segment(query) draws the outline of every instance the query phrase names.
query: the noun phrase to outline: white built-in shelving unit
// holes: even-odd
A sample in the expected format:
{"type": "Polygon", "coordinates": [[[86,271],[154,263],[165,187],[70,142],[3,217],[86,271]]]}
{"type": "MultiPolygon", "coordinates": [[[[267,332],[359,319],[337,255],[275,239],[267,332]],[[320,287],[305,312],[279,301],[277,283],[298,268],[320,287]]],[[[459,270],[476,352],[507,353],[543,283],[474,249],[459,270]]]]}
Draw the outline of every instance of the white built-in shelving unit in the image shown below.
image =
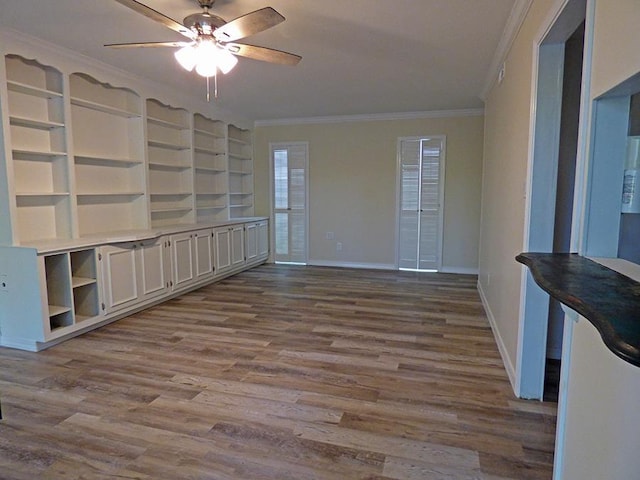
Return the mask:
{"type": "Polygon", "coordinates": [[[70,76],[70,89],[71,117],[73,128],[74,174],[76,185],[78,231],[79,237],[114,231],[148,228],[144,156],[142,110],[142,99],[131,90],[113,87],[98,81],[87,75],[75,73],[70,76]]]}
{"type": "Polygon", "coordinates": [[[9,125],[8,134],[11,140],[11,158],[8,162],[8,182],[13,188],[13,199],[15,207],[11,228],[14,243],[20,244],[32,241],[72,237],[71,200],[67,147],[66,124],[63,94],[63,78],[61,73],[55,69],[14,55],[7,55],[5,59],[9,125]]]}
{"type": "Polygon", "coordinates": [[[194,223],[194,196],[193,189],[194,175],[192,157],[192,139],[191,116],[187,110],[179,108],[173,108],[153,99],[147,99],[146,105],[148,172],[150,203],[151,227],[189,223],[194,223]]]}
{"type": "Polygon", "coordinates": [[[254,198],[253,157],[252,134],[250,130],[240,128],[231,124],[228,127],[228,147],[229,203],[230,217],[237,218],[252,216],[254,212],[254,198]]]}
{"type": "Polygon", "coordinates": [[[253,172],[251,132],[151,96],[142,96],[118,76],[114,77],[104,70],[89,68],[91,75],[73,67],[74,62],[66,59],[59,69],[34,57],[9,53],[0,45],[5,60],[0,65],[0,345],[36,350],[181,293],[264,262],[268,256],[268,221],[253,217],[253,172]]]}
{"type": "Polygon", "coordinates": [[[229,217],[228,204],[228,175],[226,152],[226,124],[219,120],[212,120],[200,114],[194,114],[194,126],[193,130],[194,140],[194,156],[196,208],[198,222],[218,221],[229,217]]]}

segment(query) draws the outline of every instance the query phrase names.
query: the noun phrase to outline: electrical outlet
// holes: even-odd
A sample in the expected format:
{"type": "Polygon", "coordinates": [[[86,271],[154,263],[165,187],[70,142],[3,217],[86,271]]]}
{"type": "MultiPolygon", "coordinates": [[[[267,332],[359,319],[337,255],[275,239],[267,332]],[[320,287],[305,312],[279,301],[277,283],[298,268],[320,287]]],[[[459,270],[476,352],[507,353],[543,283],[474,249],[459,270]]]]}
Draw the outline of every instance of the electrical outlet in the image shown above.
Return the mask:
{"type": "Polygon", "coordinates": [[[336,245],[336,251],[338,252],[342,251],[342,244],[341,242],[337,242],[336,245]]]}
{"type": "Polygon", "coordinates": [[[326,232],[326,239],[329,240],[333,240],[335,237],[334,232],[326,232]]]}

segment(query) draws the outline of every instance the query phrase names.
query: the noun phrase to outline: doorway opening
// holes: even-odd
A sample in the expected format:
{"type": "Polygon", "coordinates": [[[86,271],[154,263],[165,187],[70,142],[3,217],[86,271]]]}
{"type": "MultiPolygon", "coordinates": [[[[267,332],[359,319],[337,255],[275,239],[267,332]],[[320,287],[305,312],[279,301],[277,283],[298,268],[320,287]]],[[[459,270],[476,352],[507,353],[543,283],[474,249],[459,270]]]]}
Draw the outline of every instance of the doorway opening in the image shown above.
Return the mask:
{"type": "MultiPolygon", "coordinates": [[[[573,238],[577,223],[578,202],[574,202],[577,172],[577,159],[581,135],[581,120],[583,100],[582,79],[585,39],[586,0],[568,0],[538,44],[537,74],[535,96],[535,111],[532,160],[530,167],[530,187],[528,221],[525,239],[527,251],[566,253],[574,251],[573,238]]],[[[518,392],[521,397],[556,400],[559,388],[559,376],[563,336],[564,312],[559,303],[553,301],[534,282],[530,273],[526,271],[524,279],[522,318],[519,341],[518,372],[518,392]]]]}
{"type": "Polygon", "coordinates": [[[272,243],[274,247],[274,263],[306,264],[308,259],[308,145],[305,141],[293,143],[279,143],[270,145],[270,157],[272,193],[272,216],[273,220],[272,243]]]}

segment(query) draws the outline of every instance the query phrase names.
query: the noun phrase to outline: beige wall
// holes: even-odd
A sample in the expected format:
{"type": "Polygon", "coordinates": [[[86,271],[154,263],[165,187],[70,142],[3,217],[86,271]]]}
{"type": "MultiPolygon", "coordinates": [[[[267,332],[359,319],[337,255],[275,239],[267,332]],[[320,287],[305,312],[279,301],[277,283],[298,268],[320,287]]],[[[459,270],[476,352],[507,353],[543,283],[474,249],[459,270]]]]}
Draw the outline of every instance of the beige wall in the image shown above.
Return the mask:
{"type": "Polygon", "coordinates": [[[477,270],[483,130],[483,118],[479,116],[464,117],[327,123],[280,126],[260,126],[255,129],[255,158],[256,214],[269,215],[269,143],[304,141],[309,142],[310,213],[309,262],[366,265],[391,268],[395,265],[396,247],[396,184],[397,140],[400,136],[447,135],[445,186],[443,267],[457,271],[473,271],[477,270]],[[327,231],[335,234],[335,240],[326,239],[327,231]],[[336,242],[342,242],[342,252],[336,252],[336,242]]]}
{"type": "Polygon", "coordinates": [[[506,58],[506,74],[502,83],[494,85],[486,100],[482,208],[479,266],[479,286],[485,301],[509,374],[514,382],[518,343],[522,266],[513,259],[523,248],[526,199],[527,167],[529,150],[532,83],[533,45],[555,2],[551,0],[535,0],[506,58]]]}

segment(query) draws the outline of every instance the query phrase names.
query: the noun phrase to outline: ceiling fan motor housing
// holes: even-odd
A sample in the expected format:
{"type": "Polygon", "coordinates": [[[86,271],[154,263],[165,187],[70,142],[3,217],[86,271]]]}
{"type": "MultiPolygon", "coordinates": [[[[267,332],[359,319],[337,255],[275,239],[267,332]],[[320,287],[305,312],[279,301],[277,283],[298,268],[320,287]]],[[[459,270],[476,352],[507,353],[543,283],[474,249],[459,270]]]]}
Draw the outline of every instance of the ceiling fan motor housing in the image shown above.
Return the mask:
{"type": "Polygon", "coordinates": [[[198,35],[212,35],[213,31],[227,23],[225,20],[218,16],[209,14],[208,12],[203,12],[190,15],[185,18],[183,22],[184,26],[198,35]]]}
{"type": "Polygon", "coordinates": [[[202,8],[207,8],[207,9],[212,7],[216,0],[197,0],[197,1],[202,8]]]}

